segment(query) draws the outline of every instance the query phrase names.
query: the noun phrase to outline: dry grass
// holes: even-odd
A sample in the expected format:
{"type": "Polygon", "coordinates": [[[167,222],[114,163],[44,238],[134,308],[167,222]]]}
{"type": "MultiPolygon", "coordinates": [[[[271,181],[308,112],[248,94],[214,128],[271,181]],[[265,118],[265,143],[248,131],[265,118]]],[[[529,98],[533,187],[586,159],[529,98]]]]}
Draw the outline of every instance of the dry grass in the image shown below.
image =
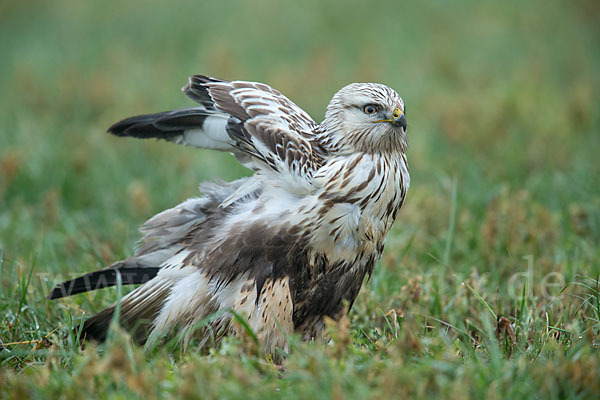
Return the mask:
{"type": "Polygon", "coordinates": [[[171,4],[136,1],[108,5],[63,0],[56,3],[10,4],[0,6],[0,38],[0,75],[0,274],[0,389],[4,398],[88,397],[297,398],[590,398],[599,393],[600,297],[600,165],[597,154],[600,143],[598,8],[593,1],[508,3],[455,2],[451,7],[441,3],[306,2],[301,4],[216,2],[171,4]],[[228,156],[158,143],[112,139],[102,131],[114,121],[128,115],[190,105],[177,90],[192,73],[265,81],[282,90],[319,120],[330,94],[351,80],[380,81],[398,89],[408,105],[412,188],[387,244],[385,254],[346,320],[329,324],[329,343],[302,343],[296,337],[283,368],[260,356],[253,344],[229,339],[220,348],[183,353],[176,342],[147,352],[131,344],[126,333],[115,331],[107,344],[82,350],[70,332],[85,317],[115,300],[114,289],[50,303],[44,297],[53,282],[128,255],[137,238],[136,227],[147,217],[196,193],[197,182],[211,178],[233,179],[248,173],[228,156]]]}

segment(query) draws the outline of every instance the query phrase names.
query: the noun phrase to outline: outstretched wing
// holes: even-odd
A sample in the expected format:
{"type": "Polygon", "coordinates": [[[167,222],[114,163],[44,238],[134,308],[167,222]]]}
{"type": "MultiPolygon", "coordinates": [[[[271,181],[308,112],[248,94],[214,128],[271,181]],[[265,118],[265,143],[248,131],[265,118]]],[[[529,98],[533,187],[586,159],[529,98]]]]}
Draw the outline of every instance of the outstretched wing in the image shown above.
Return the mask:
{"type": "Polygon", "coordinates": [[[233,140],[226,134],[226,128],[229,115],[216,111],[199,107],[186,109],[142,115],[127,118],[112,125],[107,131],[120,137],[129,136],[143,139],[152,138],[163,139],[178,144],[194,147],[226,151],[231,151],[234,145],[233,140]]]}
{"type": "Polygon", "coordinates": [[[183,90],[190,97],[207,103],[202,93],[207,93],[213,103],[215,108],[232,116],[229,120],[227,129],[229,137],[235,141],[235,146],[267,167],[280,173],[288,172],[295,176],[310,178],[314,170],[318,169],[323,157],[315,146],[314,130],[317,126],[310,116],[279,92],[265,84],[245,81],[222,81],[201,75],[191,76],[188,84],[183,90]]]}
{"type": "Polygon", "coordinates": [[[190,77],[188,84],[183,89],[185,94],[202,106],[194,108],[132,117],[116,123],[108,131],[118,136],[131,136],[141,138],[158,138],[185,145],[232,152],[247,167],[265,172],[275,172],[310,182],[314,171],[319,168],[322,161],[323,154],[315,138],[314,131],[318,125],[302,110],[279,92],[264,84],[244,81],[225,81],[200,75],[190,77]]]}

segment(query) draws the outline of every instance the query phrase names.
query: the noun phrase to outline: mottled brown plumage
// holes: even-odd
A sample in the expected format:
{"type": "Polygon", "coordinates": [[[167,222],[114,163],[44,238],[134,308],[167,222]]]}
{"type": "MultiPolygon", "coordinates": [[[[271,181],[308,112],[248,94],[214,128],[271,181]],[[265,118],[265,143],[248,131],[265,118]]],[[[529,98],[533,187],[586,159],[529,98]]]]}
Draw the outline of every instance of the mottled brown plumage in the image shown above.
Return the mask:
{"type": "MultiPolygon", "coordinates": [[[[205,342],[212,334],[244,334],[229,311],[244,317],[266,351],[287,347],[287,336],[295,330],[306,340],[323,336],[324,317],[339,318],[346,310],[344,304],[352,305],[366,276],[371,274],[376,261],[382,254],[386,236],[404,200],[410,182],[405,152],[407,148],[404,103],[394,90],[379,84],[352,84],[340,90],[330,102],[324,122],[317,124],[306,113],[277,91],[264,84],[193,76],[183,90],[200,107],[128,118],[112,126],[109,131],[117,136],[152,137],[186,145],[230,152],[244,165],[256,171],[253,176],[228,183],[214,183],[201,186],[203,197],[190,199],[153,217],[140,228],[143,236],[134,255],[104,269],[65,283],[54,289],[49,299],[115,285],[119,274],[124,284],[142,284],[121,300],[120,323],[132,331],[139,342],[155,342],[177,328],[186,342],[197,324],[214,313],[209,326],[198,333],[205,342]]],[[[85,321],[83,332],[84,337],[103,340],[114,311],[112,306],[85,321]]]]}

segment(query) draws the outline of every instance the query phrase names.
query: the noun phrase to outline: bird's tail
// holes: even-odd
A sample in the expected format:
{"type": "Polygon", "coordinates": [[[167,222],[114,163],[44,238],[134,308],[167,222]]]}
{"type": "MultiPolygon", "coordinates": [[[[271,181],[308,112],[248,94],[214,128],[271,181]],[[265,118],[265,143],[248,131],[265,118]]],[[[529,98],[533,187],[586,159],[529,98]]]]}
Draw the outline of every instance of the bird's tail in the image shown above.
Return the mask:
{"type": "MultiPolygon", "coordinates": [[[[139,287],[122,298],[118,303],[118,308],[119,314],[117,319],[119,324],[131,333],[136,342],[143,344],[148,337],[149,329],[153,320],[160,310],[170,291],[173,282],[157,277],[146,284],[139,287]]],[[[109,328],[117,310],[117,304],[113,304],[88,319],[84,322],[80,337],[87,340],[105,341],[109,328]]]]}

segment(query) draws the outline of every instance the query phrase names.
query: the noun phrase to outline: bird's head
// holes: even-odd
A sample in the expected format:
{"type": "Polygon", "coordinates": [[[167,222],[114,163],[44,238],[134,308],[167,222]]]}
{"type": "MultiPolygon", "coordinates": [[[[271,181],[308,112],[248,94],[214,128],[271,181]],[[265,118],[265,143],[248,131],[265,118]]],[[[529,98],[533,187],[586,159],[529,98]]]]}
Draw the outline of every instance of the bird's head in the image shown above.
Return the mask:
{"type": "Polygon", "coordinates": [[[336,93],[328,105],[326,115],[322,125],[327,133],[331,147],[341,152],[353,152],[360,151],[372,153],[397,152],[405,152],[407,145],[406,131],[407,127],[404,102],[401,97],[392,89],[382,84],[370,83],[353,83],[343,88],[336,93]]]}

